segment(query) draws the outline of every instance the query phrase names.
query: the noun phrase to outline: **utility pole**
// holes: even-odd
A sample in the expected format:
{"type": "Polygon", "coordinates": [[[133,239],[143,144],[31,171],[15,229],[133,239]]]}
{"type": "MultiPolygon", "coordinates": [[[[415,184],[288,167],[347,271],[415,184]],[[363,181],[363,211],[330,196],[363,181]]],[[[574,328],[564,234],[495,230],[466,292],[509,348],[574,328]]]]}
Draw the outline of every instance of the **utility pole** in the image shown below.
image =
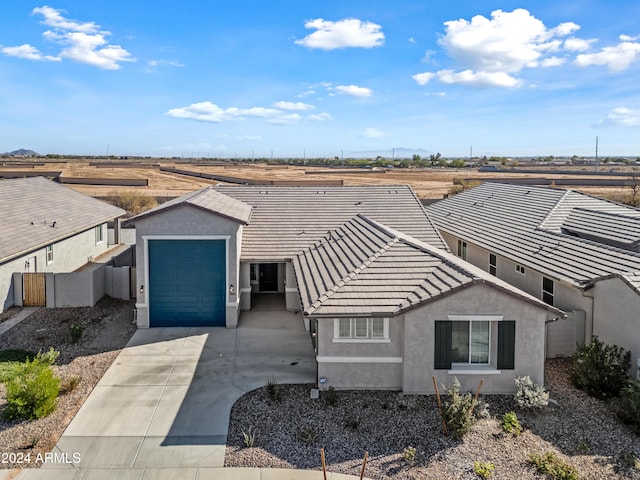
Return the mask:
{"type": "Polygon", "coordinates": [[[595,153],[595,171],[598,172],[598,136],[596,136],[595,153]]]}
{"type": "Polygon", "coordinates": [[[471,144],[470,149],[470,161],[473,157],[473,147],[471,144]]]}

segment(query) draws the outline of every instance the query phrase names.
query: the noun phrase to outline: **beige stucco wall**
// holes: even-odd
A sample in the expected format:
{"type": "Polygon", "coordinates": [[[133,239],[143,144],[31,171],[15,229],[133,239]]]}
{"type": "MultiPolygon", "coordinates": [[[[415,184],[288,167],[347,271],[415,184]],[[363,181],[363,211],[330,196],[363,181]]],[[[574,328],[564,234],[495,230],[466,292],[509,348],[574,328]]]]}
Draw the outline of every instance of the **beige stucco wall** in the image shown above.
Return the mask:
{"type": "MultiPolygon", "coordinates": [[[[515,378],[526,375],[530,376],[535,383],[542,384],[544,380],[544,343],[545,321],[548,315],[546,311],[508,294],[483,284],[478,284],[443,298],[418,309],[405,313],[404,362],[404,382],[403,389],[405,393],[434,393],[432,375],[436,376],[439,386],[443,383],[450,385],[454,377],[458,378],[464,390],[475,390],[481,378],[484,379],[483,393],[511,393],[515,391],[515,378]],[[484,372],[438,370],[434,370],[434,336],[436,320],[447,320],[449,314],[462,315],[503,315],[505,320],[516,320],[515,359],[515,369],[497,372],[494,367],[484,372]]],[[[491,330],[491,342],[490,361],[494,366],[497,353],[497,323],[492,321],[491,330]]]]}
{"type": "Polygon", "coordinates": [[[595,299],[594,306],[594,334],[602,341],[607,344],[614,344],[630,351],[632,355],[631,366],[631,375],[636,378],[637,362],[640,357],[640,296],[622,280],[618,278],[599,281],[592,290],[595,299]]]}
{"type": "Polygon", "coordinates": [[[188,239],[194,239],[206,237],[227,237],[228,271],[227,286],[234,285],[235,295],[227,294],[226,321],[227,327],[236,327],[239,313],[239,296],[240,275],[239,260],[242,228],[240,224],[231,220],[205,212],[199,209],[185,205],[165,210],[140,220],[136,222],[136,229],[137,301],[136,305],[138,327],[143,328],[149,327],[148,287],[140,294],[140,286],[147,284],[147,271],[145,238],[156,237],[172,237],[188,239]]]}
{"type": "MultiPolygon", "coordinates": [[[[589,294],[584,294],[580,289],[554,278],[550,277],[554,282],[554,306],[564,311],[580,310],[585,312],[585,326],[584,331],[586,337],[580,341],[590,341],[592,330],[592,302],[589,294]]],[[[516,287],[542,300],[542,290],[543,274],[526,266],[524,274],[516,271],[516,262],[496,253],[496,276],[516,287]]],[[[484,270],[489,272],[489,257],[490,251],[467,241],[467,261],[484,270]]],[[[563,353],[568,356],[574,352],[575,340],[573,336],[574,330],[570,329],[554,329],[560,334],[566,334],[568,338],[560,339],[558,343],[572,346],[571,350],[563,353]]],[[[445,241],[449,245],[453,252],[457,254],[457,245],[458,237],[446,232],[440,231],[445,241]]]]}

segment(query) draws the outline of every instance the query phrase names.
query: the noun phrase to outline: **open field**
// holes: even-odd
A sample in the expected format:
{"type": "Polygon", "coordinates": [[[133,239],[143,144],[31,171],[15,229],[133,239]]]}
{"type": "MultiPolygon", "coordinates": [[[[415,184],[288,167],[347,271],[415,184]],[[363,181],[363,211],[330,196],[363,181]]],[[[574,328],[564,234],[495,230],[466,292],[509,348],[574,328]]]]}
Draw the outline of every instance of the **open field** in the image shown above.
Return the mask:
{"type": "MultiPolygon", "coordinates": [[[[424,169],[389,169],[385,170],[343,169],[331,169],[324,167],[252,164],[234,165],[211,165],[163,162],[156,165],[228,177],[232,177],[256,181],[266,181],[331,182],[342,181],[344,185],[387,185],[410,184],[421,199],[440,199],[449,191],[455,179],[470,179],[485,180],[498,177],[531,178],[539,178],[544,175],[529,173],[480,172],[474,169],[450,169],[446,168],[424,169]]],[[[115,179],[119,178],[148,179],[148,186],[126,187],[87,185],[68,185],[73,189],[92,196],[103,197],[114,191],[134,191],[158,197],[174,197],[207,185],[224,183],[217,180],[194,177],[161,170],[156,166],[129,164],[119,161],[112,166],[92,165],[87,161],[74,161],[67,162],[35,164],[30,168],[23,168],[31,172],[41,172],[61,171],[63,177],[82,177],[115,179]]],[[[577,190],[596,195],[607,195],[620,193],[623,187],[572,187],[577,190]]],[[[555,175],[549,178],[559,179],[570,178],[608,178],[591,176],[584,175],[555,175]]],[[[0,167],[0,172],[9,168],[13,171],[20,170],[20,166],[0,167]]],[[[572,167],[578,172],[587,171],[594,167],[572,167]]]]}

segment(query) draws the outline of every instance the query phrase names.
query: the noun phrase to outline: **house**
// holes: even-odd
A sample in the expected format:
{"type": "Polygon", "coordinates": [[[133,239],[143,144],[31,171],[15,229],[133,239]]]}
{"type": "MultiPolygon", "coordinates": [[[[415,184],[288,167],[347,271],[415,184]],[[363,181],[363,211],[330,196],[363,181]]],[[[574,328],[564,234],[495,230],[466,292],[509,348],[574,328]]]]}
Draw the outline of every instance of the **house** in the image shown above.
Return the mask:
{"type": "Polygon", "coordinates": [[[576,344],[589,342],[594,334],[607,343],[616,344],[632,352],[634,371],[640,352],[640,210],[571,190],[495,183],[487,183],[431,205],[425,208],[450,248],[460,257],[540,299],[567,312],[568,318],[548,326],[547,334],[547,356],[568,355],[574,353],[576,344]]]}
{"type": "MultiPolygon", "coordinates": [[[[81,267],[94,258],[106,252],[110,247],[107,240],[107,223],[123,215],[125,211],[80,193],[41,177],[0,180],[0,304],[3,310],[15,304],[22,305],[23,295],[23,283],[21,274],[71,272],[81,267]]],[[[47,287],[51,292],[53,283],[45,288],[45,277],[41,276],[40,290],[44,293],[47,287]]]]}
{"type": "Polygon", "coordinates": [[[203,188],[158,206],[127,221],[136,226],[138,283],[137,315],[138,327],[215,325],[236,327],[241,310],[251,310],[252,295],[266,292],[282,296],[282,309],[299,312],[315,342],[319,387],[396,389],[409,393],[433,392],[432,374],[446,382],[457,376],[465,387],[475,388],[481,374],[485,380],[485,392],[513,392],[515,376],[530,375],[538,384],[543,382],[545,324],[563,315],[561,311],[452,255],[410,187],[404,186],[293,187],[289,186],[219,186],[203,188]]]}

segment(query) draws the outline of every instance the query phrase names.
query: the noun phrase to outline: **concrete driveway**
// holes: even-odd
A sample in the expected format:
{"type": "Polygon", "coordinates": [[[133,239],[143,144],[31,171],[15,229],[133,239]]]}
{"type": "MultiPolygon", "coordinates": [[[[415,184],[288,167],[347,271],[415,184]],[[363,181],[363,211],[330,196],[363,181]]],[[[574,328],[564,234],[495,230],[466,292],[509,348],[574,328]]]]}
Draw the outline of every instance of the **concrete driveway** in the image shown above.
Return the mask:
{"type": "MultiPolygon", "coordinates": [[[[281,383],[315,383],[316,367],[310,336],[304,331],[301,316],[279,311],[245,311],[237,329],[213,328],[157,328],[137,331],[95,388],[57,443],[54,452],[79,461],[72,466],[59,461],[46,464],[42,468],[139,469],[174,467],[192,469],[223,466],[230,411],[234,402],[246,392],[265,385],[267,378],[273,376],[281,383]]],[[[126,476],[126,471],[120,470],[119,477],[126,476]]]]}

